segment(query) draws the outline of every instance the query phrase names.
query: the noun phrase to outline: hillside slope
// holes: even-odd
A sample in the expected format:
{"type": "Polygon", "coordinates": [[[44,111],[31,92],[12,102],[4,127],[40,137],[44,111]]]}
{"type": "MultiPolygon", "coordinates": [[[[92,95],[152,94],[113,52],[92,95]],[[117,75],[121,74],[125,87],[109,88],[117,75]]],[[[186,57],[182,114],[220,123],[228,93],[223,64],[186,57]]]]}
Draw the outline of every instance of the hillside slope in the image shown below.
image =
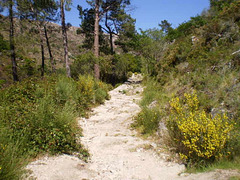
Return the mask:
{"type": "Polygon", "coordinates": [[[232,167],[239,169],[240,155],[240,58],[239,50],[240,44],[240,11],[240,1],[236,0],[225,4],[225,1],[218,1],[224,3],[221,10],[215,10],[214,6],[208,11],[198,16],[191,18],[191,20],[182,24],[177,28],[170,31],[165,35],[167,47],[163,50],[159,60],[156,60],[154,65],[151,70],[150,78],[146,78],[146,87],[143,99],[141,103],[142,110],[136,119],[134,126],[143,134],[157,135],[160,141],[164,141],[175,152],[179,153],[182,157],[183,162],[190,166],[205,166],[221,160],[226,159],[233,163],[232,167]]]}
{"type": "MultiPolygon", "coordinates": [[[[20,69],[27,65],[27,63],[33,66],[37,66],[41,64],[41,55],[40,40],[39,36],[38,31],[34,22],[26,21],[24,20],[14,19],[15,25],[15,37],[17,58],[17,62],[20,69]],[[28,60],[27,62],[24,60],[28,60]]],[[[64,63],[63,60],[64,55],[62,37],[61,26],[55,23],[48,23],[47,26],[49,40],[51,47],[53,56],[56,62],[57,67],[62,67],[64,63]]],[[[84,38],[82,34],[77,34],[78,27],[73,27],[68,28],[67,32],[68,36],[69,56],[72,61],[75,56],[79,54],[80,51],[79,46],[81,45],[84,38]]],[[[5,79],[6,81],[9,77],[11,80],[10,73],[10,66],[11,62],[7,51],[1,52],[0,73],[0,79],[5,79]]],[[[5,41],[9,41],[9,35],[8,31],[9,27],[9,23],[8,18],[1,15],[0,18],[0,34],[2,34],[5,41]]],[[[46,64],[50,69],[49,55],[45,37],[44,38],[45,42],[44,43],[45,56],[46,60],[46,64]]]]}

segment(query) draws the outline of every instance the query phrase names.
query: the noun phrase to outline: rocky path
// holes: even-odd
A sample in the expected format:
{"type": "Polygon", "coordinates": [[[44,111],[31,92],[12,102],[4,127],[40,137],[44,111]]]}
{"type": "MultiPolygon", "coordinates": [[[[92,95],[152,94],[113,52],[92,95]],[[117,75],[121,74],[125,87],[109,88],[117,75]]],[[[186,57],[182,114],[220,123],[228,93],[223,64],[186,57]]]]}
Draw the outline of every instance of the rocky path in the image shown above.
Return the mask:
{"type": "MultiPolygon", "coordinates": [[[[133,117],[141,110],[137,103],[140,99],[140,94],[143,90],[140,84],[128,83],[120,86],[110,92],[111,98],[102,105],[94,108],[91,117],[88,119],[80,119],[79,122],[83,130],[84,137],[81,140],[84,145],[90,150],[91,158],[87,164],[77,158],[69,155],[63,155],[55,157],[46,157],[31,163],[26,167],[33,172],[31,177],[41,180],[162,180],[185,179],[202,179],[202,176],[196,176],[196,175],[184,177],[178,175],[184,170],[184,166],[175,163],[167,162],[156,155],[153,151],[145,149],[142,147],[155,146],[155,144],[137,137],[135,132],[129,129],[133,117]]],[[[207,178],[213,179],[212,176],[207,178]]]]}
{"type": "Polygon", "coordinates": [[[124,84],[110,92],[111,100],[106,102],[105,104],[94,109],[94,112],[90,119],[85,119],[80,123],[84,130],[84,136],[82,141],[88,148],[92,156],[89,166],[89,169],[93,170],[98,173],[91,177],[87,177],[90,179],[112,179],[116,180],[139,179],[163,179],[173,179],[178,176],[176,175],[183,170],[182,166],[164,161],[158,158],[154,153],[145,151],[142,147],[149,145],[151,143],[136,137],[136,132],[131,131],[129,127],[132,121],[132,117],[136,115],[140,110],[139,106],[135,103],[141,99],[139,94],[142,90],[141,85],[128,84],[124,84]]]}

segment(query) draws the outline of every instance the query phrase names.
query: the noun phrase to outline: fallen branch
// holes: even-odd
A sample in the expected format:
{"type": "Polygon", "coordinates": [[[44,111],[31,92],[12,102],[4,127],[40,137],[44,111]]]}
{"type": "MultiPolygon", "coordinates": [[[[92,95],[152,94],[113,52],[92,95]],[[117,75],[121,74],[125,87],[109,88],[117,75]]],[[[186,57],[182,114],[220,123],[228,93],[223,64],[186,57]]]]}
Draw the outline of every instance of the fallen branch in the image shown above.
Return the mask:
{"type": "Polygon", "coordinates": [[[237,51],[231,54],[233,55],[240,52],[240,50],[237,51]]]}

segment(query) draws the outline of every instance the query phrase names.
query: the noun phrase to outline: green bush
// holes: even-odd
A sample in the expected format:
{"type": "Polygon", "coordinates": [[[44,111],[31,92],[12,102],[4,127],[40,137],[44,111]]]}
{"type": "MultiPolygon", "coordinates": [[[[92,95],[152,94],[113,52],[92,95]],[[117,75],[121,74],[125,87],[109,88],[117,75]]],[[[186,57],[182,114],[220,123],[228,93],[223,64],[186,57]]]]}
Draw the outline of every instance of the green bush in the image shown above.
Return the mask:
{"type": "Polygon", "coordinates": [[[135,117],[134,122],[131,126],[136,128],[141,132],[139,133],[143,134],[151,135],[158,130],[160,119],[161,121],[161,115],[159,111],[160,110],[155,109],[143,108],[141,112],[135,117]]]}
{"type": "Polygon", "coordinates": [[[126,81],[127,79],[127,74],[129,71],[136,72],[140,72],[141,70],[141,59],[137,56],[135,56],[131,54],[123,54],[119,55],[115,54],[116,55],[100,56],[97,60],[95,57],[92,52],[88,52],[77,57],[71,66],[71,73],[73,78],[77,79],[79,75],[89,75],[93,76],[94,74],[94,65],[95,63],[99,63],[100,69],[100,76],[101,80],[114,85],[120,82],[126,81]]]}
{"type": "Polygon", "coordinates": [[[71,66],[71,76],[76,79],[77,79],[79,75],[87,75],[85,74],[93,75],[94,69],[94,64],[95,64],[97,60],[93,54],[92,52],[90,52],[77,56],[75,60],[71,66]]]}
{"type": "Polygon", "coordinates": [[[0,34],[0,52],[2,52],[4,50],[8,50],[9,48],[8,43],[7,45],[7,41],[4,40],[2,34],[0,34]]]}
{"type": "Polygon", "coordinates": [[[193,29],[198,28],[205,25],[207,22],[205,18],[203,17],[205,16],[197,16],[195,17],[191,17],[191,20],[188,21],[181,24],[175,29],[171,29],[168,33],[166,37],[166,39],[171,40],[169,41],[173,41],[173,40],[181,37],[186,36],[192,33],[193,31],[193,29]]]}
{"type": "MultiPolygon", "coordinates": [[[[175,139],[174,146],[177,151],[182,153],[183,158],[185,154],[186,161],[198,162],[200,166],[202,162],[209,164],[217,159],[221,159],[220,156],[226,157],[225,161],[239,159],[240,137],[239,139],[240,125],[239,121],[240,115],[240,95],[239,70],[240,68],[239,53],[235,53],[239,48],[239,9],[240,1],[217,1],[215,2],[219,12],[213,12],[213,8],[199,16],[193,18],[189,21],[182,24],[177,28],[172,30],[165,34],[159,46],[150,38],[145,34],[139,35],[140,39],[137,51],[142,57],[142,72],[158,81],[151,81],[150,78],[145,78],[145,88],[142,101],[141,100],[142,111],[135,121],[142,126],[143,132],[150,130],[145,130],[148,125],[156,131],[154,123],[152,125],[149,117],[153,117],[151,114],[154,109],[149,109],[148,106],[155,101],[161,116],[161,120],[166,124],[167,119],[172,118],[172,125],[175,139]],[[197,89],[199,105],[198,110],[193,112],[191,116],[188,110],[184,109],[188,105],[179,101],[184,110],[183,116],[177,113],[171,112],[169,102],[172,98],[177,97],[184,100],[184,94],[190,92],[194,89],[197,89]],[[205,142],[199,140],[197,145],[191,142],[191,140],[198,137],[195,133],[194,128],[190,125],[197,124],[200,130],[209,127],[206,121],[213,124],[214,133],[208,132],[212,138],[212,140],[216,140],[214,134],[219,135],[219,134],[226,135],[226,139],[217,140],[225,147],[220,147],[214,146],[215,150],[211,152],[208,148],[214,143],[210,140],[205,142]],[[228,122],[231,126],[235,124],[233,130],[226,134],[222,133],[222,129],[229,129],[224,122],[228,122]],[[203,146],[208,146],[205,151],[200,150],[202,154],[195,151],[192,146],[196,145],[199,152],[200,143],[203,146]],[[184,128],[192,129],[192,136],[185,137],[183,133],[187,134],[181,125],[185,125],[184,128]],[[229,119],[223,116],[216,114],[223,114],[227,113],[229,119]],[[176,124],[176,118],[183,120],[176,124]],[[192,36],[196,36],[196,41],[192,41],[192,36]],[[190,116],[195,122],[190,124],[190,116]],[[187,145],[187,138],[191,144],[187,145]],[[204,156],[203,154],[208,152],[209,154],[204,156]],[[231,154],[226,153],[231,151],[231,154]],[[172,43],[165,43],[170,41],[172,43]]],[[[173,148],[170,140],[166,143],[173,148]]],[[[206,133],[201,136],[205,137],[206,133]]]]}
{"type": "Polygon", "coordinates": [[[146,86],[145,90],[144,88],[143,97],[140,103],[140,104],[142,107],[146,107],[155,100],[159,100],[157,99],[161,97],[161,87],[157,81],[151,78],[147,77],[146,79],[145,77],[144,84],[146,86]]]}
{"type": "Polygon", "coordinates": [[[19,73],[18,74],[21,78],[22,79],[35,75],[39,74],[38,73],[36,69],[37,66],[35,60],[24,57],[21,57],[22,60],[20,62],[22,63],[18,63],[19,71],[18,71],[19,73]]]}
{"type": "Polygon", "coordinates": [[[8,137],[9,133],[9,129],[8,129],[4,127],[0,127],[0,179],[9,180],[19,180],[24,172],[23,168],[26,163],[26,158],[28,157],[24,155],[22,151],[23,147],[22,142],[24,140],[17,140],[16,142],[12,141],[11,137],[8,137]]]}
{"type": "Polygon", "coordinates": [[[13,85],[0,91],[0,124],[1,132],[4,136],[0,136],[0,179],[16,179],[22,174],[21,167],[23,166],[22,157],[29,156],[30,158],[36,156],[40,153],[51,153],[49,154],[65,153],[70,154],[74,152],[78,152],[80,157],[84,158],[88,153],[82,146],[79,141],[81,134],[78,123],[76,119],[77,115],[84,115],[89,108],[95,103],[103,103],[108,96],[107,92],[110,87],[104,83],[99,81],[95,81],[93,77],[89,76],[80,76],[78,81],[62,76],[57,78],[53,76],[40,80],[33,78],[13,85]]]}
{"type": "Polygon", "coordinates": [[[79,76],[78,87],[78,91],[79,89],[81,93],[82,91],[83,96],[87,99],[87,102],[90,102],[99,104],[103,103],[105,99],[108,99],[108,95],[107,91],[112,88],[106,84],[100,81],[96,80],[91,76],[86,76],[86,75],[84,76],[79,76]]]}
{"type": "Polygon", "coordinates": [[[161,107],[159,102],[163,103],[166,101],[165,96],[165,94],[161,92],[161,87],[156,80],[152,79],[153,78],[146,77],[144,81],[144,85],[146,86],[143,93],[143,97],[140,103],[140,105],[142,109],[140,113],[134,118],[134,122],[131,127],[137,128],[141,134],[151,135],[155,133],[158,130],[159,124],[163,116],[164,110],[163,112],[164,107],[161,107]]]}
{"type": "MultiPolygon", "coordinates": [[[[66,98],[64,92],[59,92],[57,86],[55,87],[56,80],[48,78],[49,82],[45,81],[38,81],[34,80],[23,82],[22,83],[11,87],[1,92],[1,104],[3,104],[0,109],[1,121],[12,130],[12,136],[16,138],[22,134],[27,135],[26,151],[30,150],[33,155],[39,152],[44,152],[49,151],[50,153],[63,152],[71,152],[72,149],[76,150],[78,146],[76,139],[81,134],[77,130],[78,125],[74,118],[76,115],[76,104],[70,96],[70,93],[66,98]],[[65,114],[69,114],[60,118],[58,114],[65,114]]],[[[74,82],[70,80],[65,83],[66,87],[72,87],[74,82]]],[[[63,83],[64,79],[60,79],[58,83],[63,83]]]]}

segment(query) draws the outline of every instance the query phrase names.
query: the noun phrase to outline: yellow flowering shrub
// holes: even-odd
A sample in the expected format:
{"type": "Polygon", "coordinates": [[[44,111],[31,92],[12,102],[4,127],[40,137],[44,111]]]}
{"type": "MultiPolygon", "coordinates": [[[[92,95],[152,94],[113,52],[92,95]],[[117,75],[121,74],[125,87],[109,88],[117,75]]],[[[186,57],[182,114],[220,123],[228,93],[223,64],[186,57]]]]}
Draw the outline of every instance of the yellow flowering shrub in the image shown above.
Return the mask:
{"type": "Polygon", "coordinates": [[[80,75],[79,78],[78,85],[78,89],[82,92],[84,96],[89,97],[90,100],[94,95],[94,84],[95,86],[94,78],[91,76],[84,76],[80,75]]]}
{"type": "Polygon", "coordinates": [[[107,93],[111,87],[112,86],[108,85],[105,83],[95,79],[92,76],[88,75],[79,75],[78,85],[77,87],[78,89],[81,93],[81,97],[83,97],[81,100],[81,102],[86,102],[84,103],[89,104],[93,103],[96,104],[100,103],[100,104],[104,102],[106,100],[104,99],[109,99],[108,93],[107,93]]]}
{"type": "Polygon", "coordinates": [[[213,161],[220,158],[224,155],[224,151],[226,147],[226,143],[230,137],[230,132],[233,128],[233,124],[230,124],[228,118],[226,114],[220,115],[219,114],[214,117],[207,113],[203,110],[199,110],[199,103],[196,92],[192,94],[184,94],[184,100],[182,101],[177,97],[172,99],[170,102],[171,110],[171,115],[168,124],[170,131],[171,136],[176,143],[181,158],[187,161],[197,162],[200,161],[213,161]]]}

